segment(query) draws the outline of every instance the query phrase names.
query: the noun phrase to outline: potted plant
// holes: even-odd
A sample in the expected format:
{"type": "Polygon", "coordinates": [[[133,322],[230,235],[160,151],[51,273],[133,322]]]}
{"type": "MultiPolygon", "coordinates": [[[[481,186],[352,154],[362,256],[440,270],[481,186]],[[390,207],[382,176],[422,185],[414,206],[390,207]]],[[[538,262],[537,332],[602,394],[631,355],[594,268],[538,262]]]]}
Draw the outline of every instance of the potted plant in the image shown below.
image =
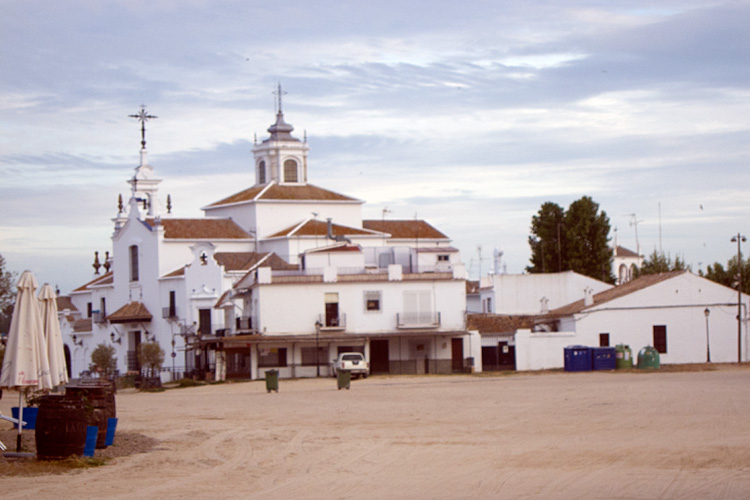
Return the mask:
{"type": "Polygon", "coordinates": [[[157,342],[149,342],[140,344],[138,356],[144,375],[143,388],[161,388],[161,380],[159,374],[165,358],[165,352],[157,342]]]}

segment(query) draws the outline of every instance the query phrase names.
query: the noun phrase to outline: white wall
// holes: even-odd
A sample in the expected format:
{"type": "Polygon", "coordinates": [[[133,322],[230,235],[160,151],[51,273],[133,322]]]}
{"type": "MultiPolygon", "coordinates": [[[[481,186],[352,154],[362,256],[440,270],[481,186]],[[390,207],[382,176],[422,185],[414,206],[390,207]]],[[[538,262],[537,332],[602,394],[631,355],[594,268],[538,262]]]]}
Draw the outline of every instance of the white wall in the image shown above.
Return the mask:
{"type": "Polygon", "coordinates": [[[518,330],[515,335],[516,370],[520,371],[564,368],[564,348],[573,345],[587,345],[573,332],[544,332],[534,333],[529,330],[518,330]]]}

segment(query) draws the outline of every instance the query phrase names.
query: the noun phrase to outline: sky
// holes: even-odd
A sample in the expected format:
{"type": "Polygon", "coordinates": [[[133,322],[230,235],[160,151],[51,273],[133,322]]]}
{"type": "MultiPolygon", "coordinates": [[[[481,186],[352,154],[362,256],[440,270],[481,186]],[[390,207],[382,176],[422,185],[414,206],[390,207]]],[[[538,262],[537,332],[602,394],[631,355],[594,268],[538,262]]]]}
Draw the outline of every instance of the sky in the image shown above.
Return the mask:
{"type": "Polygon", "coordinates": [[[170,193],[176,217],[201,217],[202,207],[254,184],[253,139],[263,140],[275,118],[274,89],[282,84],[284,117],[309,144],[309,182],[365,201],[364,218],[424,219],[452,238],[473,278],[492,270],[494,251],[503,251],[501,272],[523,273],[530,260],[528,240],[531,218],[547,200],[566,208],[581,196],[590,196],[610,218],[613,242],[648,255],[657,250],[685,260],[695,273],[716,261],[725,264],[738,250],[730,237],[750,230],[750,1],[482,0],[278,2],[203,0],[158,1],[0,0],[0,252],[11,271],[33,270],[40,283],[49,282],[66,293],[91,279],[94,251],[109,251],[118,194],[128,199],[130,178],[139,162],[140,124],[131,117],[144,105],[155,118],[147,123],[148,157],[159,179],[162,198],[170,193]]]}

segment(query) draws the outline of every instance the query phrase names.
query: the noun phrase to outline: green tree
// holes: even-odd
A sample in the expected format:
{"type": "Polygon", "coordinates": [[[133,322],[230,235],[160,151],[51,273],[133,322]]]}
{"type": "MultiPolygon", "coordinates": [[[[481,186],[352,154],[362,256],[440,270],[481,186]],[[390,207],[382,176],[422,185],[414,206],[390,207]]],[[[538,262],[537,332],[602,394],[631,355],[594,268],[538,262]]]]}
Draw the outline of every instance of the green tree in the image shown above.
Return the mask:
{"type": "Polygon", "coordinates": [[[15,293],[14,286],[16,279],[16,273],[12,272],[6,270],[6,262],[3,256],[0,254],[0,333],[7,333],[10,327],[10,323],[15,299],[15,293]]]}
{"type": "Polygon", "coordinates": [[[532,265],[526,268],[531,273],[559,272],[563,270],[563,244],[562,240],[565,212],[563,208],[552,202],[545,202],[541,207],[537,215],[532,216],[531,233],[528,239],[532,254],[531,259],[532,265]]]}
{"type": "Polygon", "coordinates": [[[141,366],[145,369],[147,377],[156,377],[158,376],[165,358],[165,352],[157,342],[149,342],[140,344],[140,349],[138,355],[141,366]]]}
{"type": "Polygon", "coordinates": [[[608,243],[610,227],[608,215],[603,211],[599,211],[599,205],[587,195],[569,205],[567,212],[552,202],[545,202],[536,216],[532,217],[531,234],[528,240],[532,251],[531,264],[526,270],[531,273],[555,272],[569,270],[607,282],[615,282],[611,271],[612,251],[608,243]]]}
{"type": "Polygon", "coordinates": [[[650,256],[645,259],[641,267],[637,272],[638,276],[650,274],[655,274],[673,271],[684,270],[690,269],[685,262],[677,256],[673,260],[669,254],[660,253],[655,249],[650,256]]]}
{"type": "Polygon", "coordinates": [[[102,377],[109,379],[115,374],[117,365],[115,357],[115,348],[102,343],[97,345],[93,352],[92,351],[90,370],[99,372],[102,377]]]}
{"type": "MultiPolygon", "coordinates": [[[[726,268],[719,263],[715,263],[712,265],[708,265],[705,275],[701,272],[700,274],[713,281],[734,289],[737,287],[738,273],[739,269],[737,256],[733,256],[728,262],[726,268]]],[[[741,288],[743,293],[750,293],[750,259],[745,260],[740,257],[739,262],[741,262],[742,278],[742,286],[741,288]]]]}

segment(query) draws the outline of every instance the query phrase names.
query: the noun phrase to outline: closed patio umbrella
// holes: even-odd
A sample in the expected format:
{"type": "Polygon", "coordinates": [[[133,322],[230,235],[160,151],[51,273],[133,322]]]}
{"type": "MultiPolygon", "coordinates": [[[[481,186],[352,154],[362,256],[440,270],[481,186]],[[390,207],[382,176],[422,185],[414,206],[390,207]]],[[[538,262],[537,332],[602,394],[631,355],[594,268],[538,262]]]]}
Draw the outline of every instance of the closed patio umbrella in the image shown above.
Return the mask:
{"type": "MultiPolygon", "coordinates": [[[[19,421],[23,421],[23,389],[33,388],[41,390],[52,388],[41,314],[35,291],[38,286],[36,279],[30,271],[24,271],[19,279],[17,286],[17,295],[7,339],[6,349],[0,379],[0,388],[13,388],[19,390],[19,421]]],[[[18,423],[17,451],[20,452],[21,444],[21,436],[23,425],[18,423]]]]}
{"type": "Polygon", "coordinates": [[[40,290],[39,295],[43,325],[43,329],[45,337],[50,371],[51,383],[53,387],[68,383],[68,378],[62,336],[58,315],[58,310],[56,301],[57,297],[53,289],[50,285],[45,283],[40,290]]]}

